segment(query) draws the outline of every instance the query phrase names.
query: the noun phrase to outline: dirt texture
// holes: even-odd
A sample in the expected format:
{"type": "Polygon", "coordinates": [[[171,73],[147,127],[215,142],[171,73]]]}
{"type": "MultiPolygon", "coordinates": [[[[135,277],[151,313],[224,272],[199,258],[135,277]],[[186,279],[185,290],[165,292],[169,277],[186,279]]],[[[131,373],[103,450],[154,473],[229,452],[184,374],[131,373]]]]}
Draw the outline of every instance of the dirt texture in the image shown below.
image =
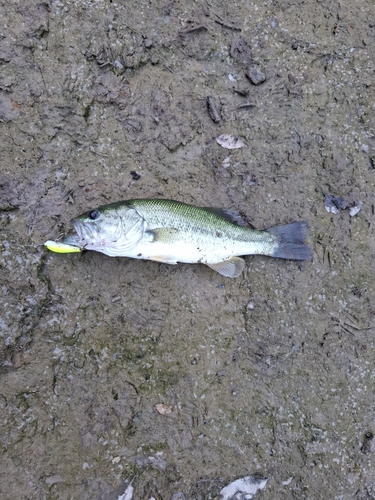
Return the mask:
{"type": "Polygon", "coordinates": [[[220,499],[220,490],[233,480],[251,474],[268,478],[267,486],[256,494],[256,499],[375,499],[375,295],[375,194],[375,13],[373,1],[297,0],[293,1],[91,0],[0,0],[0,166],[1,273],[0,278],[0,498],[5,499],[118,500],[131,482],[135,500],[220,499]],[[299,263],[257,256],[247,258],[244,276],[231,281],[202,265],[170,266],[147,261],[108,257],[94,252],[61,256],[47,251],[42,244],[73,230],[69,219],[97,205],[138,197],[166,197],[201,206],[228,207],[239,210],[257,230],[304,219],[309,223],[309,242],[314,252],[313,261],[299,263]],[[227,151],[214,138],[230,133],[248,146],[227,151]],[[344,199],[333,213],[326,208],[324,199],[344,199]],[[351,216],[353,206],[362,210],[351,216]]]}

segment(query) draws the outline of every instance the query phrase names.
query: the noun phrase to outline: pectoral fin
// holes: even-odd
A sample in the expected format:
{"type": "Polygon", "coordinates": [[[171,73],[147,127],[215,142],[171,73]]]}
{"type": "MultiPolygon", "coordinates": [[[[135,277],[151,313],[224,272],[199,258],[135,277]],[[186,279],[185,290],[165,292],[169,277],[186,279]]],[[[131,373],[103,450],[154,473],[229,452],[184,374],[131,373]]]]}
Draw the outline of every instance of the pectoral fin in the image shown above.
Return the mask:
{"type": "Polygon", "coordinates": [[[150,242],[167,243],[171,243],[175,241],[178,236],[179,232],[179,230],[174,228],[166,227],[162,228],[156,228],[151,230],[147,230],[146,234],[147,234],[148,237],[150,242]]]}
{"type": "Polygon", "coordinates": [[[232,257],[229,259],[218,263],[212,264],[207,264],[209,267],[218,272],[225,277],[234,278],[239,277],[242,272],[245,266],[245,262],[242,258],[238,257],[232,257]]]}
{"type": "Polygon", "coordinates": [[[177,241],[179,234],[178,229],[167,227],[162,228],[156,228],[151,230],[147,230],[145,234],[145,240],[148,244],[147,257],[148,259],[162,263],[174,265],[178,264],[176,258],[173,254],[173,247],[170,246],[177,241]],[[168,253],[172,251],[172,254],[168,253]]]}

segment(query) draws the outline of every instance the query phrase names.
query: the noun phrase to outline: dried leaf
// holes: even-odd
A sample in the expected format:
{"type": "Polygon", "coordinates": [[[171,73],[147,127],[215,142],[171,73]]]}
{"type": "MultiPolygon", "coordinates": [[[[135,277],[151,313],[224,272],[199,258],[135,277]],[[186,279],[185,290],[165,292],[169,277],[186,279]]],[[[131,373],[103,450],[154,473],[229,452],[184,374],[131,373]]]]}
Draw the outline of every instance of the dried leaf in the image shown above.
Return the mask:
{"type": "Polygon", "coordinates": [[[172,413],[172,409],[168,406],[162,403],[158,403],[154,405],[154,407],[159,413],[163,415],[167,415],[171,413],[172,413]]]}
{"type": "Polygon", "coordinates": [[[327,212],[335,214],[338,214],[340,210],[345,209],[349,206],[347,202],[344,198],[336,196],[326,195],[325,194],[324,202],[325,208],[327,212]]]}
{"type": "Polygon", "coordinates": [[[360,201],[358,204],[350,208],[350,216],[355,216],[362,208],[363,204],[364,203],[360,201]]]}
{"type": "Polygon", "coordinates": [[[124,492],[124,494],[119,496],[118,495],[118,500],[131,500],[133,496],[134,489],[131,482],[124,492]]]}
{"type": "Polygon", "coordinates": [[[324,203],[326,211],[334,214],[338,214],[340,210],[349,209],[350,215],[352,217],[359,213],[363,206],[363,202],[359,201],[357,204],[351,203],[341,197],[328,195],[325,195],[324,199],[324,203]]]}
{"type": "Polygon", "coordinates": [[[247,476],[236,480],[225,487],[220,491],[221,500],[231,500],[239,495],[244,498],[252,499],[258,490],[262,490],[266,486],[267,480],[266,478],[254,476],[247,476]]]}
{"type": "Polygon", "coordinates": [[[237,149],[243,147],[247,147],[247,145],[242,141],[238,138],[230,135],[225,134],[219,135],[221,136],[216,137],[216,142],[221,146],[224,148],[229,149],[237,149]]]}

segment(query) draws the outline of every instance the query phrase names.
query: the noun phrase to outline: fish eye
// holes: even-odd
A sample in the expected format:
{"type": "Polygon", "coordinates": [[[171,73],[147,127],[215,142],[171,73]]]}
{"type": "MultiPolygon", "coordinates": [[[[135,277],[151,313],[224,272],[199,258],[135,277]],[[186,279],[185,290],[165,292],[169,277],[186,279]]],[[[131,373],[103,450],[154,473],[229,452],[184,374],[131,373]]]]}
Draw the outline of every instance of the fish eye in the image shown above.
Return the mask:
{"type": "Polygon", "coordinates": [[[99,218],[100,216],[100,212],[98,210],[94,210],[89,213],[89,217],[91,220],[95,220],[99,218]]]}

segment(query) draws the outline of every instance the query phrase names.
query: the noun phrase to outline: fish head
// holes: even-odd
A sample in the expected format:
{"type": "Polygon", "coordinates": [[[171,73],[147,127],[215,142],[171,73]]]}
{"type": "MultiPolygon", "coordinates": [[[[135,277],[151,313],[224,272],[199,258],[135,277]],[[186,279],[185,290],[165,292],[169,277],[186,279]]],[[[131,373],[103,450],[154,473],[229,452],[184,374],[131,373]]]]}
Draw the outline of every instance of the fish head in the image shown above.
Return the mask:
{"type": "Polygon", "coordinates": [[[62,241],[65,243],[73,243],[87,250],[94,250],[112,256],[121,256],[126,255],[126,251],[135,246],[142,237],[144,233],[144,220],[133,208],[120,203],[115,203],[108,205],[99,207],[88,211],[76,218],[71,220],[77,235],[69,236],[62,241]]]}

